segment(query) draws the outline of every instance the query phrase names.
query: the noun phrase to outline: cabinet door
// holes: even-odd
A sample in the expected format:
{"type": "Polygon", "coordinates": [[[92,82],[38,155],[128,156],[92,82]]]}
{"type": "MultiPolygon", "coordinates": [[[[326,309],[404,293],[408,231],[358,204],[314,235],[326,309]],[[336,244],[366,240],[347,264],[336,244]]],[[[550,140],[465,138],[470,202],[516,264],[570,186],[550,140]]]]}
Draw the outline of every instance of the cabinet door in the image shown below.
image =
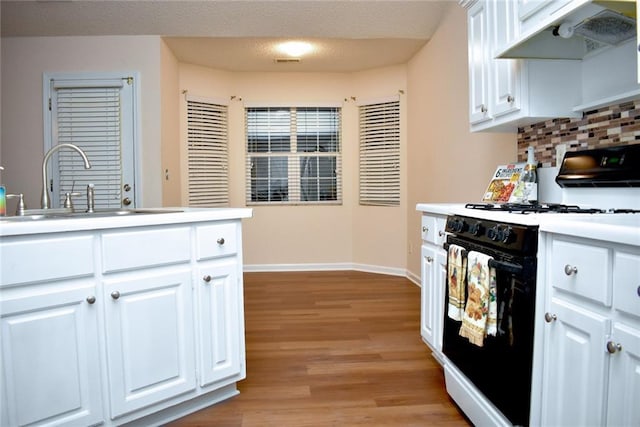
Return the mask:
{"type": "Polygon", "coordinates": [[[522,61],[514,59],[493,59],[496,51],[515,39],[517,32],[517,19],[516,2],[499,0],[492,0],[490,11],[494,29],[491,34],[493,38],[491,59],[493,66],[492,78],[493,82],[491,94],[491,110],[494,117],[520,110],[521,102],[521,87],[520,80],[522,61]]]}
{"type": "Polygon", "coordinates": [[[191,390],[195,389],[195,357],[192,309],[191,274],[188,268],[173,269],[156,269],[143,273],[127,273],[126,278],[107,279],[104,283],[109,383],[111,399],[111,416],[115,417],[191,390]]]}
{"type": "Polygon", "coordinates": [[[583,426],[599,426],[604,424],[604,405],[606,394],[607,356],[603,347],[609,326],[609,320],[597,314],[573,305],[561,299],[553,298],[548,314],[556,317],[546,327],[546,340],[543,373],[542,416],[542,425],[583,426]]]}
{"type": "Polygon", "coordinates": [[[443,330],[444,324],[443,315],[444,317],[445,297],[445,291],[447,272],[447,252],[439,248],[437,249],[436,255],[435,270],[434,274],[435,282],[434,280],[433,302],[432,306],[434,315],[435,316],[433,324],[434,350],[439,357],[442,356],[443,330]]]}
{"type": "MultiPolygon", "coordinates": [[[[200,353],[199,358],[200,386],[206,386],[241,374],[241,362],[244,358],[242,351],[241,335],[243,330],[242,319],[240,315],[240,307],[242,303],[242,290],[237,273],[238,265],[235,258],[225,261],[210,263],[206,266],[199,268],[200,279],[197,292],[198,304],[199,334],[200,353]]],[[[235,381],[242,378],[234,378],[235,381]]]]}
{"type": "Polygon", "coordinates": [[[469,119],[471,124],[479,123],[490,119],[489,104],[489,79],[490,67],[488,27],[487,23],[488,15],[485,1],[480,1],[475,4],[469,9],[467,17],[468,39],[469,81],[469,119]]]}
{"type": "Polygon", "coordinates": [[[100,423],[102,419],[102,407],[99,345],[95,299],[95,287],[93,283],[85,282],[74,289],[9,299],[4,295],[0,298],[2,358],[0,411],[2,415],[0,421],[3,426],[41,425],[52,426],[84,426],[100,423]]]}
{"type": "Polygon", "coordinates": [[[640,368],[640,330],[628,326],[620,323],[614,323],[613,332],[610,340],[614,345],[619,343],[620,349],[610,355],[609,392],[607,414],[607,426],[640,426],[640,368]]]}
{"type": "Polygon", "coordinates": [[[423,338],[432,349],[436,349],[435,335],[436,325],[436,313],[434,312],[435,296],[436,249],[432,246],[428,245],[422,245],[421,252],[421,334],[423,338]]]}

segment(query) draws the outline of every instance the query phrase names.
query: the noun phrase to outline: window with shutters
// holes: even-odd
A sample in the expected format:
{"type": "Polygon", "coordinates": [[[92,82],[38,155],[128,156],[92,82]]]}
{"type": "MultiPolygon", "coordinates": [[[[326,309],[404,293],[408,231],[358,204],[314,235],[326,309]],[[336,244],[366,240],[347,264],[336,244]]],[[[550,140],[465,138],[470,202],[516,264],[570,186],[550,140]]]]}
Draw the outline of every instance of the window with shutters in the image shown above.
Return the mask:
{"type": "Polygon", "coordinates": [[[95,187],[95,208],[118,208],[123,206],[136,207],[135,152],[135,78],[128,76],[114,77],[103,74],[45,75],[45,122],[45,151],[58,144],[67,143],[76,145],[85,152],[91,164],[91,169],[85,169],[82,159],[75,150],[63,149],[55,151],[48,165],[48,188],[51,193],[52,207],[62,207],[66,193],[72,193],[75,209],[86,207],[86,187],[91,183],[95,187]]]}
{"type": "Polygon", "coordinates": [[[227,122],[228,106],[205,99],[187,96],[188,122],[188,197],[190,206],[211,207],[228,206],[229,202],[228,179],[228,127],[227,122]]]}
{"type": "Polygon", "coordinates": [[[360,189],[359,200],[361,205],[388,206],[398,206],[400,202],[400,114],[399,101],[390,101],[359,106],[359,155],[359,183],[360,189]]]}
{"type": "Polygon", "coordinates": [[[247,204],[341,204],[341,109],[337,107],[262,107],[246,109],[247,159],[247,204]]]}

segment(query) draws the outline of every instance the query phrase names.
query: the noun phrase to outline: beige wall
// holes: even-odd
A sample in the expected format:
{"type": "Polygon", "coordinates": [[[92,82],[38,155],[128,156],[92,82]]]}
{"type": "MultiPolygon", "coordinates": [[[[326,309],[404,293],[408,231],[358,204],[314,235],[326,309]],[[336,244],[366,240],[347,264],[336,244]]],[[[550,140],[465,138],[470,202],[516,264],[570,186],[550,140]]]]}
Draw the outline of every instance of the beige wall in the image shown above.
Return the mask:
{"type": "Polygon", "coordinates": [[[414,210],[417,203],[459,202],[479,201],[497,164],[512,162],[516,159],[516,133],[470,133],[468,122],[468,83],[466,13],[464,9],[457,6],[451,8],[432,39],[408,64],[409,122],[408,184],[407,237],[410,252],[407,262],[408,271],[416,277],[420,277],[420,214],[414,210]]]}
{"type": "Polygon", "coordinates": [[[162,191],[162,206],[181,206],[181,181],[180,148],[181,144],[180,137],[180,104],[179,75],[179,63],[164,41],[161,41],[161,74],[160,78],[161,90],[161,129],[162,165],[161,169],[162,191]]]}
{"type": "Polygon", "coordinates": [[[140,73],[141,148],[142,204],[147,207],[160,206],[162,202],[161,185],[160,114],[160,38],[155,36],[110,37],[21,37],[0,39],[2,75],[2,160],[5,170],[2,178],[8,192],[24,192],[28,209],[39,207],[41,188],[41,164],[44,153],[42,85],[42,75],[46,72],[100,72],[111,71],[140,73]]]}
{"type": "MultiPolygon", "coordinates": [[[[254,268],[283,268],[329,265],[337,266],[358,264],[368,266],[404,270],[404,256],[395,250],[404,246],[404,208],[367,208],[358,206],[358,151],[357,104],[352,98],[367,100],[396,94],[405,87],[406,72],[404,66],[357,74],[337,73],[230,73],[187,64],[180,64],[180,87],[191,95],[226,100],[229,104],[230,164],[231,206],[245,205],[245,183],[244,106],[248,104],[340,104],[343,109],[343,204],[336,206],[254,206],[254,217],[244,223],[245,263],[254,268]]],[[[186,120],[181,125],[183,144],[186,139],[186,120]]],[[[183,194],[187,180],[183,175],[183,194]]],[[[182,98],[182,110],[186,109],[182,98]]]]}

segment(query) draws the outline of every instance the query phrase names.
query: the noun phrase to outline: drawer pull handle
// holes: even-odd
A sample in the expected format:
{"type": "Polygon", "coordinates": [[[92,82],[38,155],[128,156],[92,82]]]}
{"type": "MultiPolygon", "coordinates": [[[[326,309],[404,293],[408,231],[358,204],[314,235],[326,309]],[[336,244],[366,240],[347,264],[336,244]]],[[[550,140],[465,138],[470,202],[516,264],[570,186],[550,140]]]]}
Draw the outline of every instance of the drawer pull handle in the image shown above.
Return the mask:
{"type": "Polygon", "coordinates": [[[90,296],[86,298],[87,303],[92,304],[93,304],[97,301],[96,300],[95,296],[90,296]]]}
{"type": "Polygon", "coordinates": [[[119,291],[114,291],[110,294],[112,298],[112,299],[116,300],[119,299],[120,295],[119,291]]]}
{"type": "Polygon", "coordinates": [[[212,278],[210,275],[206,275],[203,277],[203,281],[207,283],[211,282],[212,278]]]}
{"type": "Polygon", "coordinates": [[[544,317],[545,317],[545,321],[548,323],[550,323],[556,320],[557,320],[557,316],[555,314],[551,314],[547,312],[544,317]]]}
{"type": "Polygon", "coordinates": [[[422,232],[425,233],[429,232],[428,231],[428,227],[424,226],[422,228],[422,232]]]}
{"type": "Polygon", "coordinates": [[[217,239],[217,243],[220,245],[224,245],[225,241],[226,240],[222,237],[221,237],[217,239]]]}
{"type": "Polygon", "coordinates": [[[568,264],[564,266],[564,271],[567,276],[571,276],[573,274],[577,274],[578,270],[576,266],[572,266],[568,264]]]}
{"type": "Polygon", "coordinates": [[[617,343],[612,342],[614,341],[611,341],[607,342],[607,351],[611,354],[613,354],[617,352],[622,350],[622,348],[621,344],[617,343]]]}

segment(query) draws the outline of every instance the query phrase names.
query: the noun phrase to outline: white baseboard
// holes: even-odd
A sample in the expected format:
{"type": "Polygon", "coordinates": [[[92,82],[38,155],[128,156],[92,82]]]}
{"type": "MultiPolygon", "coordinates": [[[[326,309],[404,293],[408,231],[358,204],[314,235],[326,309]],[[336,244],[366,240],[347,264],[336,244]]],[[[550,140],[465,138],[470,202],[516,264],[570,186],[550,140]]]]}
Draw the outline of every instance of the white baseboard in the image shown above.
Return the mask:
{"type": "Polygon", "coordinates": [[[420,283],[419,276],[416,281],[415,275],[411,274],[405,269],[372,265],[351,263],[327,263],[325,264],[264,264],[244,265],[244,272],[273,272],[296,271],[328,271],[351,270],[382,274],[405,277],[415,283],[420,283]]]}

